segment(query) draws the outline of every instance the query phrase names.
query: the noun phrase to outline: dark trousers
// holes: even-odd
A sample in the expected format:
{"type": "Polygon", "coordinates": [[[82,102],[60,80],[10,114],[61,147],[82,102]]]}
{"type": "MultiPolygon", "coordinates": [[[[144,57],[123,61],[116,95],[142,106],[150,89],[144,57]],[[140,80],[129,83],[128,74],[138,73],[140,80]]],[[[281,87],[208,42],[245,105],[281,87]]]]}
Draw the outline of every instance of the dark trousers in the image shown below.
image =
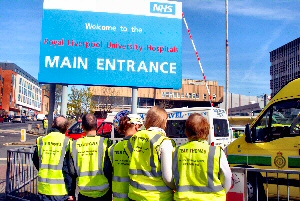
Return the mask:
{"type": "Polygon", "coordinates": [[[78,201],[112,201],[112,195],[111,193],[107,193],[101,197],[97,198],[88,197],[83,195],[79,193],[78,196],[78,201]]]}
{"type": "Polygon", "coordinates": [[[38,194],[39,200],[42,201],[66,201],[70,198],[69,197],[68,195],[62,196],[53,196],[41,194],[38,194]]]}

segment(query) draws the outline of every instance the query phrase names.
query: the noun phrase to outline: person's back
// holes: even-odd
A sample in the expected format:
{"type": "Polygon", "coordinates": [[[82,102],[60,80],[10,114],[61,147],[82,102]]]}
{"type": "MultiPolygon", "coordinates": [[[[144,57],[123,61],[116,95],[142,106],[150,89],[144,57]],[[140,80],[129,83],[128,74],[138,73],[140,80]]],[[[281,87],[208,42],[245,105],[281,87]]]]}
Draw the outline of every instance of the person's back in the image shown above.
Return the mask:
{"type": "Polygon", "coordinates": [[[108,175],[104,172],[106,161],[109,161],[107,154],[107,150],[109,145],[109,140],[100,136],[96,135],[97,122],[95,116],[91,114],[85,114],[82,119],[82,127],[86,133],[86,137],[73,141],[70,146],[70,150],[73,160],[76,172],[77,183],[79,190],[78,200],[111,200],[111,194],[109,190],[110,187],[108,179],[108,175]]]}
{"type": "Polygon", "coordinates": [[[186,135],[188,136],[189,142],[176,148],[174,155],[173,173],[175,178],[176,192],[174,198],[176,200],[190,200],[205,201],[207,200],[226,201],[226,192],[229,190],[231,181],[231,172],[225,155],[220,147],[210,146],[207,141],[207,137],[209,133],[209,124],[206,118],[196,113],[190,116],[186,122],[186,135]]]}
{"type": "Polygon", "coordinates": [[[139,115],[129,114],[129,111],[125,110],[117,113],[114,119],[114,125],[116,129],[120,133],[125,135],[122,141],[121,141],[116,144],[112,145],[109,149],[109,155],[111,162],[113,166],[113,177],[112,186],[113,196],[114,201],[129,201],[128,195],[129,189],[129,181],[130,181],[128,173],[129,173],[129,158],[125,151],[125,146],[127,146],[127,142],[139,129],[143,125],[143,121],[139,115]]]}
{"type": "Polygon", "coordinates": [[[129,177],[130,175],[129,198],[135,200],[173,200],[173,192],[171,188],[173,186],[169,182],[172,176],[172,153],[175,143],[166,136],[164,129],[166,128],[167,114],[165,110],[156,106],[154,106],[147,112],[145,126],[147,130],[143,130],[136,133],[128,142],[126,150],[130,158],[129,177]],[[163,151],[161,149],[164,143],[167,148],[163,151]],[[170,161],[166,160],[168,157],[170,161]]]}
{"type": "Polygon", "coordinates": [[[40,200],[68,200],[68,189],[65,183],[65,178],[62,171],[64,159],[68,148],[69,140],[64,134],[66,130],[68,125],[68,121],[62,117],[54,119],[53,127],[53,131],[47,135],[37,138],[37,148],[33,155],[33,161],[37,169],[39,170],[38,175],[38,188],[39,196],[40,200]]]}

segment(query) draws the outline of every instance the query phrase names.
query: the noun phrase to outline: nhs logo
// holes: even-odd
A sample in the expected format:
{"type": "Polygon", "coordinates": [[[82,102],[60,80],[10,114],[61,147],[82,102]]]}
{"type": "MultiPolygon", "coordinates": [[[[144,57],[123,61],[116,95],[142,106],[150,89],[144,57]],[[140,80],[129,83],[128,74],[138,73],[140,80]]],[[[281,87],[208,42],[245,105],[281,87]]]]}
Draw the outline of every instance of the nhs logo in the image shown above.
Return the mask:
{"type": "Polygon", "coordinates": [[[175,8],[176,10],[175,4],[164,3],[156,2],[150,2],[150,12],[152,13],[169,14],[175,15],[175,8]]]}

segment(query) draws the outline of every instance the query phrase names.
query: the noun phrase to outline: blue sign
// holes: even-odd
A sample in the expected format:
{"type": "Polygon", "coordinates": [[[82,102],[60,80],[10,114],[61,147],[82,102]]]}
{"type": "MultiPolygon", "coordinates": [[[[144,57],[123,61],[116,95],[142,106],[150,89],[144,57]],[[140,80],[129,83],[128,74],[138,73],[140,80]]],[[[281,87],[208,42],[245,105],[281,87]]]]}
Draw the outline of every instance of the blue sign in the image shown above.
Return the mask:
{"type": "Polygon", "coordinates": [[[44,15],[42,23],[42,38],[40,48],[40,68],[38,79],[40,83],[48,83],[90,85],[141,87],[168,88],[180,89],[182,84],[182,4],[177,2],[142,0],[122,0],[117,2],[104,0],[44,0],[44,15]]]}

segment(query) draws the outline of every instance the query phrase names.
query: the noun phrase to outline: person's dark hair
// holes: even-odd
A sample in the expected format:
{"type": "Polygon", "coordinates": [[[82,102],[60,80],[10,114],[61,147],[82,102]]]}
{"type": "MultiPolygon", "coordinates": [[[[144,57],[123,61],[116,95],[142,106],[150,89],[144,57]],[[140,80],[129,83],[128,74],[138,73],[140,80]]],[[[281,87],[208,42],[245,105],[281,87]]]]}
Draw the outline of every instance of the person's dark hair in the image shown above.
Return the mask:
{"type": "Polygon", "coordinates": [[[64,132],[65,134],[69,126],[69,122],[68,119],[67,119],[63,117],[56,117],[53,121],[52,128],[56,128],[57,129],[62,133],[64,134],[64,132]]]}
{"type": "Polygon", "coordinates": [[[210,125],[207,119],[200,114],[199,113],[195,113],[191,115],[190,115],[187,120],[186,123],[186,134],[190,141],[191,140],[207,140],[208,138],[210,125]]]}
{"type": "Polygon", "coordinates": [[[96,119],[95,115],[88,113],[90,114],[87,114],[83,115],[82,120],[82,126],[84,130],[89,131],[96,130],[97,128],[97,117],[96,119]]]}
{"type": "Polygon", "coordinates": [[[126,116],[120,118],[120,122],[118,128],[118,132],[124,134],[125,134],[125,132],[131,127],[135,125],[133,124],[132,124],[128,121],[130,121],[130,118],[126,116]]]}

